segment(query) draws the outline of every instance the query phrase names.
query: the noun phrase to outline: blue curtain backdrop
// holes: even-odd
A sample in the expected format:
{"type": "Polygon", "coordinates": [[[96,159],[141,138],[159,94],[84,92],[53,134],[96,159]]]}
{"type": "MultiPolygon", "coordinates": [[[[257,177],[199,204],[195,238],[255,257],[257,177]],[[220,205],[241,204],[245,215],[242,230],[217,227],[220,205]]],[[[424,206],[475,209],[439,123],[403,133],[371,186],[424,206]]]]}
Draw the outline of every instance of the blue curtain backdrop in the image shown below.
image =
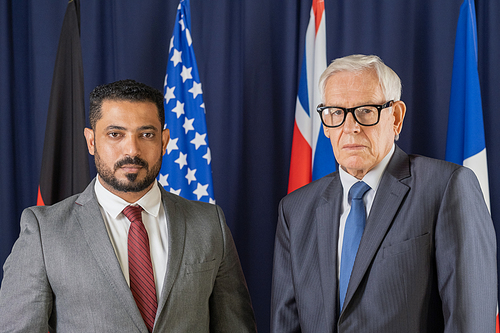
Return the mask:
{"type": "MultiPolygon", "coordinates": [[[[237,245],[252,297],[260,332],[268,332],[272,258],[278,201],[286,194],[298,77],[311,1],[289,0],[211,0],[191,0],[192,36],[204,92],[208,132],[212,153],[213,180],[216,200],[223,208],[237,245]]],[[[403,83],[403,99],[407,104],[408,110],[399,144],[407,152],[444,159],[455,34],[461,0],[385,0],[325,0],[328,44],[327,60],[354,53],[377,54],[400,75],[403,83]]],[[[0,266],[5,261],[19,232],[19,219],[22,209],[36,203],[36,199],[49,97],[57,46],[67,0],[5,0],[0,2],[0,199],[2,205],[0,221],[0,266]]],[[[81,36],[86,97],[96,85],[131,77],[162,90],[166,67],[168,47],[173,28],[178,0],[112,0],[108,1],[82,0],[81,5],[81,36]]],[[[500,19],[500,0],[476,0],[478,31],[479,71],[482,95],[489,169],[492,215],[497,227],[500,222],[500,176],[495,166],[500,165],[500,19]]]]}

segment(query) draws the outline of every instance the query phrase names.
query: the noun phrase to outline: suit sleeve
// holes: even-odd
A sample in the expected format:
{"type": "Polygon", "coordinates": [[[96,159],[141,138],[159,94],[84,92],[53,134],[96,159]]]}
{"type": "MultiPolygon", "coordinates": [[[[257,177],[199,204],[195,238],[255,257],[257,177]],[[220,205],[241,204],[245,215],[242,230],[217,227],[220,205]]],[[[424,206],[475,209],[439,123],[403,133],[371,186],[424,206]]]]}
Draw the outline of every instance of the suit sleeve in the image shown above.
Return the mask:
{"type": "Polygon", "coordinates": [[[271,316],[271,332],[275,333],[280,332],[300,332],[300,326],[293,285],[291,267],[290,241],[288,225],[283,212],[283,199],[279,206],[279,215],[275,240],[272,283],[271,316]]]}
{"type": "Polygon", "coordinates": [[[473,172],[466,168],[461,168],[453,173],[448,183],[438,215],[435,238],[436,262],[438,278],[438,285],[442,303],[445,326],[445,332],[495,332],[495,323],[497,300],[497,272],[495,231],[478,182],[473,172]]]}
{"type": "Polygon", "coordinates": [[[226,224],[223,211],[216,205],[223,236],[224,255],[218,271],[210,300],[210,332],[256,332],[256,327],[254,315],[248,290],[240,263],[236,248],[230,231],[226,224]]]}
{"type": "Polygon", "coordinates": [[[41,236],[38,220],[31,209],[25,209],[21,217],[21,230],[20,235],[4,265],[4,275],[0,291],[0,332],[34,332],[47,333],[49,329],[48,321],[51,314],[53,298],[45,269],[41,236]]]}

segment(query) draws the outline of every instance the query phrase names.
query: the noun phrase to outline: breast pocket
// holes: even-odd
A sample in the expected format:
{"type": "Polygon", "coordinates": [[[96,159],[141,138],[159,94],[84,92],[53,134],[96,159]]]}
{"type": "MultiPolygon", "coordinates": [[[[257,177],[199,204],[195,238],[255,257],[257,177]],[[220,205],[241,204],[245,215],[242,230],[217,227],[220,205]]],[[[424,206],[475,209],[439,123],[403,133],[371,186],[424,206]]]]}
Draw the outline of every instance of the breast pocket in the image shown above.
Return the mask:
{"type": "Polygon", "coordinates": [[[186,274],[193,274],[202,272],[206,272],[214,269],[217,265],[217,261],[218,260],[214,259],[213,260],[199,263],[190,264],[186,264],[185,269],[186,267],[186,274]]]}
{"type": "Polygon", "coordinates": [[[425,255],[430,249],[430,233],[427,233],[420,236],[413,238],[407,240],[384,248],[383,251],[383,258],[388,258],[390,257],[407,253],[413,253],[417,255],[425,255]]]}

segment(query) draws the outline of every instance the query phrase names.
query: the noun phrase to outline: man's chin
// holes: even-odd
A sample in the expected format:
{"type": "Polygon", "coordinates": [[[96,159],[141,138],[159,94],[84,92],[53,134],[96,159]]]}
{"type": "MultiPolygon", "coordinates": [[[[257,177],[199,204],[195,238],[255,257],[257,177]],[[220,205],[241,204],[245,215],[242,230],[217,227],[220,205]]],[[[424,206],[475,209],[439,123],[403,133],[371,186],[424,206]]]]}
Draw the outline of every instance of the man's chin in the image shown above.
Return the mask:
{"type": "MultiPolygon", "coordinates": [[[[141,180],[140,176],[139,178],[139,173],[126,173],[124,176],[124,178],[120,180],[121,182],[133,184],[134,183],[139,183],[141,180]]],[[[143,176],[142,178],[144,178],[143,176]]]]}

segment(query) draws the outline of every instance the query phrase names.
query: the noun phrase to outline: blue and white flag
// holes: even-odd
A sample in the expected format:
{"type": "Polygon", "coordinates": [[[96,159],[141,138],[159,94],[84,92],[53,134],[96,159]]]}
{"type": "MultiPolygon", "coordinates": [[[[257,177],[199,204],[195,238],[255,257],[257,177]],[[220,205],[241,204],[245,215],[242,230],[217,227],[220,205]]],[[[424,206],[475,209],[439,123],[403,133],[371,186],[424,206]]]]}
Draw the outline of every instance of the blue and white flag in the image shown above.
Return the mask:
{"type": "Polygon", "coordinates": [[[164,84],[164,101],[166,126],[170,131],[170,139],[160,172],[159,179],[160,184],[167,190],[188,199],[214,203],[211,163],[211,154],[208,143],[205,109],[202,93],[202,87],[195,58],[190,30],[190,17],[189,0],[181,0],[178,7],[174,31],[170,43],[167,69],[164,84]]]}
{"type": "Polygon", "coordinates": [[[446,160],[469,167],[474,171],[479,181],[488,209],[490,206],[487,161],[482,107],[478,69],[477,40],[475,7],[473,0],[465,0],[460,9],[460,13],[457,28],[454,55],[449,114],[446,153],[446,160]]]}

